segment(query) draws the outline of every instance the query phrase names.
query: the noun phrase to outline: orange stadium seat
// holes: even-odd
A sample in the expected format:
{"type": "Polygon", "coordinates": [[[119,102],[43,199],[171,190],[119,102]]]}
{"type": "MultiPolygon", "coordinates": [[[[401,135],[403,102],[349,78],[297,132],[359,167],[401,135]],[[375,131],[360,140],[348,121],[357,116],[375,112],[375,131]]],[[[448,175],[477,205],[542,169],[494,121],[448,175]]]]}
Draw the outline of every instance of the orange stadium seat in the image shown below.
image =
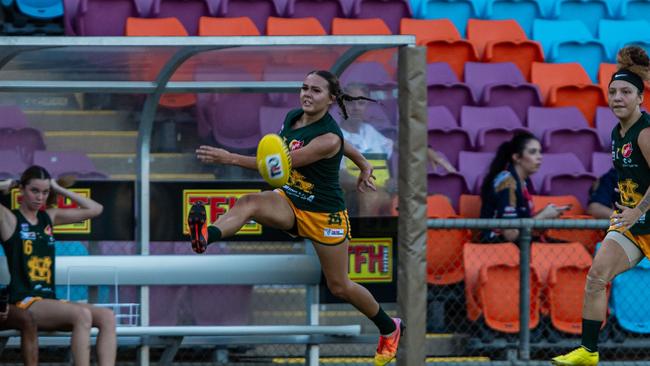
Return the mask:
{"type": "Polygon", "coordinates": [[[252,20],[248,17],[218,18],[202,16],[199,21],[199,28],[198,32],[199,36],[259,36],[260,32],[252,20]]]}
{"type": "Polygon", "coordinates": [[[469,41],[462,39],[460,34],[452,22],[447,19],[425,20],[403,18],[401,21],[400,34],[412,34],[416,35],[417,43],[427,47],[427,63],[440,62],[444,62],[448,63],[459,79],[463,80],[464,64],[468,61],[478,61],[479,58],[475,48],[469,41]]]}
{"type": "Polygon", "coordinates": [[[464,218],[480,218],[481,203],[481,199],[480,195],[472,195],[464,194],[460,196],[459,211],[459,215],[464,218]]]}
{"type": "Polygon", "coordinates": [[[502,264],[517,266],[519,262],[519,249],[515,244],[511,243],[482,244],[470,243],[466,243],[463,248],[463,263],[465,271],[465,294],[467,310],[467,316],[470,321],[476,321],[482,313],[481,302],[479,299],[479,289],[480,284],[479,279],[481,268],[502,264]]]}
{"type": "MultiPolygon", "coordinates": [[[[126,36],[188,36],[188,33],[178,19],[174,18],[138,18],[128,17],[126,24],[126,36]]],[[[161,96],[159,104],[164,107],[171,108],[181,108],[193,106],[196,102],[196,94],[165,94],[161,96]]],[[[141,75],[134,75],[134,78],[141,80],[155,80],[156,76],[171,54],[157,54],[153,53],[148,55],[151,66],[148,69],[148,75],[143,79],[141,75]]],[[[192,81],[192,68],[190,64],[186,64],[177,70],[171,80],[176,81],[192,81]]]]}
{"type": "Polygon", "coordinates": [[[327,34],[325,30],[317,18],[313,17],[297,18],[289,18],[269,17],[267,20],[267,35],[272,36],[298,36],[302,35],[307,36],[319,36],[327,34]]]}
{"type": "Polygon", "coordinates": [[[567,333],[579,335],[582,331],[582,309],[586,279],[590,265],[584,264],[573,264],[566,266],[556,267],[552,267],[549,274],[548,285],[546,292],[546,298],[548,302],[551,322],[554,328],[567,333]]]}
{"type": "Polygon", "coordinates": [[[437,195],[429,195],[427,198],[427,217],[431,218],[434,217],[452,217],[456,215],[456,213],[449,200],[445,195],[435,194],[437,195]]]}
{"type": "Polygon", "coordinates": [[[532,197],[533,205],[536,211],[540,211],[545,207],[550,204],[554,204],[557,206],[571,205],[570,210],[564,212],[564,215],[584,215],[585,213],[583,207],[575,196],[551,196],[533,195],[532,197]]]}
{"type": "MultiPolygon", "coordinates": [[[[485,322],[491,329],[506,333],[518,333],[520,328],[519,311],[519,291],[520,273],[518,264],[499,264],[497,265],[485,265],[481,268],[480,273],[478,293],[484,317],[485,322]]],[[[530,276],[530,312],[529,329],[535,329],[539,323],[540,317],[540,282],[535,269],[531,267],[530,276]]]]}
{"type": "MultiPolygon", "coordinates": [[[[392,35],[391,31],[384,21],[380,18],[355,19],[345,18],[339,18],[337,17],[332,20],[332,35],[392,35]]],[[[390,65],[394,55],[394,50],[376,50],[367,52],[360,56],[357,60],[360,61],[379,62],[389,73],[394,73],[394,67],[390,65]]]]}
{"type": "Polygon", "coordinates": [[[469,19],[467,26],[467,38],[476,48],[483,62],[512,62],[519,68],[526,79],[530,81],[531,68],[532,62],[544,62],[544,57],[543,50],[539,42],[533,41],[528,39],[525,32],[515,20],[491,20],[469,19]]]}
{"type": "Polygon", "coordinates": [[[574,106],[578,108],[585,116],[591,127],[594,127],[594,120],[597,106],[607,105],[604,93],[599,86],[592,84],[591,80],[582,66],[578,63],[555,63],[557,64],[533,62],[531,76],[532,82],[538,85],[546,105],[551,107],[574,106]]]}

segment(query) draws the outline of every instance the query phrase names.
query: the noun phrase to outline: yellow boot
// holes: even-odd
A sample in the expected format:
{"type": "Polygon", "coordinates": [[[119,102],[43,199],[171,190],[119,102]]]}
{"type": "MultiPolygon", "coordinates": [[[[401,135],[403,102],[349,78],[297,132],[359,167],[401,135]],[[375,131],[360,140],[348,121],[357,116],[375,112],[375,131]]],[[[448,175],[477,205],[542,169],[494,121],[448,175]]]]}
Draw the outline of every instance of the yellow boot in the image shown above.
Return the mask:
{"type": "Polygon", "coordinates": [[[599,356],[598,352],[592,352],[588,351],[585,347],[582,346],[564,355],[558,356],[552,359],[551,362],[553,365],[560,366],[596,366],[599,360],[599,356]]]}

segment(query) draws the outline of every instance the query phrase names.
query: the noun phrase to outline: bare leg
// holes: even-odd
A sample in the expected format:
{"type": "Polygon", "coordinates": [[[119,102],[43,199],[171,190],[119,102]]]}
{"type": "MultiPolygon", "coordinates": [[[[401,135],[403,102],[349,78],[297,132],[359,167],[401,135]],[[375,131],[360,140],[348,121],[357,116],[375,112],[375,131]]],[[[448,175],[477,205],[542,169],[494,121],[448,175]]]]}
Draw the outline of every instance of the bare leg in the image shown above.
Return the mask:
{"type": "Polygon", "coordinates": [[[348,276],[348,262],[349,258],[348,251],[349,243],[347,240],[343,243],[338,245],[328,245],[313,243],[316,251],[319,257],[323,272],[327,281],[327,285],[332,294],[348,302],[369,318],[375,316],[379,309],[379,305],[370,292],[364,287],[350,280],[348,276]]]}
{"type": "Polygon", "coordinates": [[[30,312],[19,308],[13,305],[9,305],[9,312],[7,320],[0,324],[0,329],[15,329],[21,331],[21,351],[24,365],[29,366],[36,366],[38,363],[38,340],[37,325],[30,312]]]}
{"type": "Polygon", "coordinates": [[[602,321],[605,320],[607,309],[607,303],[606,286],[615,276],[629,269],[630,265],[628,257],[623,248],[615,241],[610,239],[606,239],[597,254],[589,271],[585,288],[585,293],[583,307],[583,319],[596,320],[602,321]]]}
{"type": "Polygon", "coordinates": [[[246,195],[237,200],[236,204],[225,214],[212,224],[220,229],[223,237],[228,237],[234,235],[245,224],[251,219],[265,226],[276,228],[282,230],[289,230],[294,226],[295,216],[291,207],[284,197],[278,193],[273,191],[266,191],[264,192],[246,195]]]}
{"type": "Polygon", "coordinates": [[[87,309],[91,312],[92,318],[92,326],[98,328],[99,332],[96,346],[99,366],[111,366],[115,365],[117,347],[115,318],[114,314],[111,310],[86,304],[77,304],[87,309]]]}
{"type": "Polygon", "coordinates": [[[88,366],[90,362],[90,332],[92,325],[92,314],[87,308],[71,303],[66,303],[56,300],[45,299],[33,303],[28,309],[32,314],[36,322],[39,329],[48,330],[72,330],[71,347],[75,366],[88,366]]]}

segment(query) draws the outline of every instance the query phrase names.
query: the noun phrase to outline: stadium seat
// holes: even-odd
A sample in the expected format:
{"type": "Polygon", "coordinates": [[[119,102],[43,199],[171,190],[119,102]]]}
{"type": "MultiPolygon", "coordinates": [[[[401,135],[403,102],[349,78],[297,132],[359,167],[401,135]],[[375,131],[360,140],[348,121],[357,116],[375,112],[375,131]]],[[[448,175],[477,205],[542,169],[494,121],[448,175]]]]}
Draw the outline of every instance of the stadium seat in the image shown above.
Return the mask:
{"type": "Polygon", "coordinates": [[[487,0],[486,5],[484,19],[493,20],[501,20],[514,19],[521,27],[530,39],[532,33],[534,19],[543,17],[545,13],[540,4],[537,0],[487,0]]]}
{"type": "Polygon", "coordinates": [[[448,19],[452,21],[463,37],[465,35],[466,25],[469,18],[479,18],[481,11],[480,6],[480,2],[475,0],[421,0],[420,5],[419,16],[426,19],[448,19]]]}
{"type": "Polygon", "coordinates": [[[294,18],[311,17],[316,17],[328,35],[331,31],[332,23],[333,18],[344,18],[349,17],[349,11],[343,0],[288,0],[286,5],[285,16],[294,18]]]}
{"type": "Polygon", "coordinates": [[[548,283],[546,298],[549,304],[549,310],[551,323],[554,328],[565,333],[577,335],[582,334],[582,309],[586,279],[591,264],[570,264],[565,266],[551,268],[548,283]]]}
{"type": "Polygon", "coordinates": [[[521,121],[525,121],[529,107],[541,105],[541,97],[537,86],[526,82],[519,69],[514,64],[509,62],[501,63],[481,63],[467,62],[465,65],[465,82],[473,89],[475,98],[480,105],[496,107],[497,106],[509,106],[515,113],[521,121]]]}
{"type": "Polygon", "coordinates": [[[272,133],[278,134],[282,128],[284,120],[287,114],[292,108],[288,107],[281,107],[261,106],[259,114],[260,126],[260,132],[262,136],[267,134],[272,133]]]}
{"type": "Polygon", "coordinates": [[[16,0],[16,4],[19,11],[23,14],[31,18],[41,20],[48,20],[60,17],[64,14],[63,0],[16,0]]]}
{"type": "Polygon", "coordinates": [[[620,0],[620,6],[619,17],[625,20],[643,20],[650,21],[650,1],[646,0],[620,0]]]}
{"type": "Polygon", "coordinates": [[[20,154],[24,162],[30,165],[34,160],[34,156],[35,152],[45,150],[46,147],[44,141],[41,131],[33,128],[24,128],[17,130],[12,134],[10,143],[20,154]]]}
{"type": "Polygon", "coordinates": [[[78,152],[68,152],[38,151],[34,151],[34,164],[41,166],[47,169],[53,177],[57,177],[70,174],[75,175],[80,179],[104,179],[108,177],[105,174],[97,171],[94,165],[90,159],[86,154],[78,152]]]}
{"type": "Polygon", "coordinates": [[[587,206],[589,188],[592,186],[596,179],[594,175],[587,173],[584,167],[578,158],[572,153],[549,153],[544,155],[543,163],[538,171],[530,177],[538,194],[565,196],[566,195],[572,195],[576,196],[583,207],[587,206]]]}
{"type": "Polygon", "coordinates": [[[610,150],[611,146],[611,136],[613,128],[618,124],[618,119],[613,113],[609,107],[598,107],[596,113],[595,122],[595,126],[601,139],[603,145],[606,149],[610,150]]]}
{"type": "Polygon", "coordinates": [[[558,63],[563,63],[576,62],[581,64],[589,76],[593,83],[597,80],[598,67],[600,63],[609,59],[609,56],[605,46],[590,33],[583,22],[576,20],[551,20],[537,19],[534,23],[533,37],[542,44],[547,61],[558,63]]]}
{"type": "MultiPolygon", "coordinates": [[[[496,265],[485,265],[481,268],[479,278],[478,296],[480,300],[485,323],[491,328],[497,331],[507,333],[518,333],[520,329],[519,310],[519,264],[498,264],[496,265]]],[[[530,268],[530,308],[529,329],[535,329],[539,323],[540,317],[540,294],[541,286],[535,268],[530,268]]]]}
{"type": "MultiPolygon", "coordinates": [[[[590,266],[592,262],[592,256],[585,248],[582,243],[578,242],[556,243],[549,243],[533,242],[531,245],[531,266],[535,268],[544,287],[548,284],[550,273],[553,267],[557,268],[574,265],[583,266],[590,266]]],[[[546,301],[543,306],[543,312],[545,315],[548,311],[548,304],[546,301]]],[[[560,197],[556,196],[551,203],[560,202],[560,197]]],[[[571,202],[571,200],[567,200],[561,203],[571,202]]]]}
{"type": "Polygon", "coordinates": [[[482,61],[487,62],[513,62],[519,69],[526,80],[530,80],[530,73],[532,62],[544,62],[544,55],[541,45],[537,42],[528,39],[525,32],[517,22],[511,19],[505,20],[492,20],[470,19],[467,26],[467,38],[475,47],[482,61]]]}
{"type": "MultiPolygon", "coordinates": [[[[609,83],[613,74],[616,72],[616,64],[601,63],[599,69],[599,84],[601,87],[605,96],[608,97],[608,91],[609,83]]],[[[648,111],[650,110],[650,88],[645,87],[644,92],[644,99],[642,103],[641,107],[648,111]]]]}
{"type": "MultiPolygon", "coordinates": [[[[309,72],[314,69],[308,65],[297,65],[287,66],[265,65],[262,78],[265,81],[302,81],[309,72]]],[[[269,93],[267,96],[268,100],[272,105],[280,107],[299,107],[299,102],[296,93],[269,93]]]]}
{"type": "Polygon", "coordinates": [[[592,156],[592,173],[597,176],[600,177],[612,168],[613,168],[612,158],[611,153],[594,152],[592,156]]]}
{"type": "MultiPolygon", "coordinates": [[[[608,59],[615,63],[616,55],[619,49],[628,44],[636,44],[646,49],[650,48],[650,22],[643,20],[615,20],[601,19],[598,26],[599,38],[607,49],[609,57],[608,59]],[[624,32],[620,31],[624,28],[624,32]]],[[[607,83],[612,74],[606,79],[607,83]]]]}
{"type": "Polygon", "coordinates": [[[582,22],[593,36],[598,35],[598,24],[601,19],[610,18],[613,16],[612,1],[602,0],[591,0],[587,1],[579,0],[555,0],[553,16],[560,20],[577,20],[582,22]]]}
{"type": "MultiPolygon", "coordinates": [[[[153,0],[154,3],[152,15],[157,18],[177,18],[189,35],[193,36],[198,34],[199,21],[201,17],[206,16],[211,17],[224,16],[220,7],[220,2],[216,0],[153,0]]],[[[175,33],[169,35],[181,35],[175,33]]],[[[168,34],[159,34],[163,36],[168,34]]]]}
{"type": "Polygon", "coordinates": [[[26,117],[20,107],[16,106],[0,106],[0,128],[6,128],[19,129],[28,127],[28,122],[26,117]]]}
{"type": "Polygon", "coordinates": [[[471,150],[472,148],[470,137],[466,131],[460,128],[447,108],[443,106],[428,107],[428,143],[431,147],[441,151],[449,160],[452,165],[457,166],[458,158],[458,152],[464,150],[471,150]]]}
{"type": "Polygon", "coordinates": [[[432,195],[427,195],[427,218],[436,218],[455,217],[456,213],[449,200],[447,196],[436,194],[432,195]]]}
{"type": "MultiPolygon", "coordinates": [[[[88,286],[80,285],[72,285],[68,286],[68,277],[57,278],[58,285],[55,286],[56,298],[73,302],[88,302],[88,286]]],[[[82,242],[76,241],[55,241],[55,256],[89,256],[88,250],[82,242]]],[[[68,273],[70,280],[74,280],[75,278],[74,267],[71,267],[68,273]]]]}
{"type": "MultiPolygon", "coordinates": [[[[128,18],[126,24],[126,36],[188,36],[188,33],[177,18],[171,17],[169,18],[158,18],[154,19],[142,18],[128,18]]],[[[189,107],[195,105],[196,101],[196,95],[191,93],[184,94],[163,94],[160,99],[159,104],[164,107],[172,109],[189,107]]],[[[159,70],[160,70],[171,55],[167,52],[161,51],[161,54],[155,53],[149,55],[149,60],[151,65],[148,69],[148,75],[143,78],[146,80],[155,80],[159,70]]],[[[186,64],[177,70],[171,80],[178,81],[186,81],[191,80],[192,68],[190,64],[186,64]]],[[[139,75],[138,71],[133,71],[136,73],[133,77],[140,80],[143,76],[139,75]]],[[[195,27],[198,27],[198,19],[195,27]]]]}
{"type": "Polygon", "coordinates": [[[87,36],[125,36],[126,21],[130,17],[150,17],[153,6],[153,0],[78,0],[78,2],[72,1],[64,1],[64,23],[66,35],[87,36]]]}
{"type": "Polygon", "coordinates": [[[456,76],[451,70],[448,64],[444,63],[432,63],[427,65],[427,104],[429,107],[434,106],[444,106],[450,111],[454,120],[459,120],[461,109],[463,105],[477,105],[470,87],[465,84],[459,82],[456,76]]]}
{"type": "Polygon", "coordinates": [[[596,106],[607,105],[603,91],[597,86],[592,84],[591,80],[580,64],[576,63],[553,64],[547,63],[533,63],[532,70],[532,81],[539,86],[545,105],[551,107],[574,106],[581,110],[590,126],[593,126],[596,106]]]}
{"type": "Polygon", "coordinates": [[[584,167],[589,171],[591,170],[591,159],[592,153],[603,150],[600,137],[595,129],[591,128],[581,112],[575,107],[559,107],[555,108],[541,107],[530,107],[528,114],[528,129],[541,139],[544,150],[549,153],[562,153],[567,152],[575,154],[580,160],[584,167]]]}
{"type": "MultiPolygon", "coordinates": [[[[511,243],[480,244],[472,243],[466,243],[463,248],[463,263],[465,271],[465,294],[467,310],[467,316],[470,321],[477,321],[482,313],[482,303],[479,299],[479,290],[480,284],[479,280],[480,272],[483,267],[492,267],[501,264],[516,266],[519,262],[519,249],[515,244],[511,243]]],[[[513,286],[520,282],[516,279],[515,283],[509,284],[513,286]]]]}
{"type": "Polygon", "coordinates": [[[472,195],[464,194],[460,196],[459,205],[459,213],[460,217],[465,218],[480,218],[481,200],[480,195],[472,195]]]}
{"type": "Polygon", "coordinates": [[[480,194],[480,184],[482,184],[482,179],[487,172],[491,163],[495,156],[494,152],[476,152],[460,151],[458,159],[458,170],[465,178],[471,192],[475,194],[480,194]]]}
{"type": "Polygon", "coordinates": [[[0,156],[2,156],[2,159],[0,159],[0,180],[9,179],[19,179],[24,170],[28,169],[28,165],[23,161],[18,153],[16,149],[6,150],[2,147],[0,147],[0,156]]]}
{"type": "Polygon", "coordinates": [[[212,17],[207,17],[203,16],[199,20],[198,36],[259,36],[260,32],[249,17],[218,18],[212,17]]]}
{"type": "Polygon", "coordinates": [[[493,107],[483,107],[463,106],[461,110],[460,126],[470,134],[477,151],[486,152],[490,151],[494,153],[502,142],[509,141],[516,132],[525,130],[521,122],[518,117],[511,108],[507,106],[493,107]]]}
{"type": "Polygon", "coordinates": [[[267,35],[272,36],[316,36],[327,35],[317,18],[313,17],[297,18],[287,18],[269,17],[267,20],[267,35]]]}
{"type": "MultiPolygon", "coordinates": [[[[354,19],[340,18],[333,18],[331,30],[332,35],[392,35],[391,30],[381,18],[354,19]]],[[[378,62],[383,65],[387,71],[394,69],[394,50],[388,49],[369,51],[360,56],[356,61],[363,61],[378,62]]]]}
{"type": "Polygon", "coordinates": [[[413,14],[408,0],[354,0],[350,16],[352,17],[363,19],[372,18],[381,18],[389,28],[393,34],[398,34],[400,29],[400,22],[402,18],[412,18],[413,14]]]}
{"type": "Polygon", "coordinates": [[[222,11],[225,17],[241,17],[245,16],[250,17],[253,22],[262,34],[266,34],[266,25],[268,17],[272,16],[276,17],[280,17],[284,16],[284,3],[278,0],[222,0],[222,11]]]}
{"type": "Polygon", "coordinates": [[[369,61],[364,62],[362,61],[353,63],[344,70],[339,79],[343,87],[351,83],[359,83],[366,84],[371,89],[378,89],[387,87],[392,88],[396,88],[396,81],[392,78],[381,64],[377,62],[369,61]]]}
{"type": "Polygon", "coordinates": [[[439,194],[448,197],[451,202],[455,210],[458,206],[458,203],[460,195],[468,192],[467,184],[464,177],[458,173],[438,173],[434,172],[432,173],[428,173],[427,178],[428,194],[430,195],[439,194]]]}
{"type": "Polygon", "coordinates": [[[614,278],[611,289],[612,293],[611,308],[613,314],[621,328],[629,332],[640,334],[650,334],[650,320],[647,316],[650,312],[650,301],[648,301],[650,294],[650,262],[645,257],[638,265],[625,272],[620,274],[614,278]]]}
{"type": "Polygon", "coordinates": [[[408,34],[415,35],[417,45],[425,45],[430,40],[443,39],[450,40],[462,40],[460,34],[453,23],[448,19],[422,19],[402,18],[400,25],[400,34],[408,34]]]}

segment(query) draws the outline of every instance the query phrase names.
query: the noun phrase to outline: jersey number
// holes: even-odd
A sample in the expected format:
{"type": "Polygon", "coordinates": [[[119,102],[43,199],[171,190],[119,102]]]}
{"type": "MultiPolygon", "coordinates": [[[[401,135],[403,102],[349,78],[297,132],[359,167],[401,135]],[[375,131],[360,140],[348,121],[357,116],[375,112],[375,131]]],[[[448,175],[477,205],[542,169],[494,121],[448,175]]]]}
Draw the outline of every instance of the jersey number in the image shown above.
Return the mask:
{"type": "Polygon", "coordinates": [[[33,244],[32,240],[27,240],[23,241],[23,251],[25,255],[31,255],[33,251],[33,244]]]}

